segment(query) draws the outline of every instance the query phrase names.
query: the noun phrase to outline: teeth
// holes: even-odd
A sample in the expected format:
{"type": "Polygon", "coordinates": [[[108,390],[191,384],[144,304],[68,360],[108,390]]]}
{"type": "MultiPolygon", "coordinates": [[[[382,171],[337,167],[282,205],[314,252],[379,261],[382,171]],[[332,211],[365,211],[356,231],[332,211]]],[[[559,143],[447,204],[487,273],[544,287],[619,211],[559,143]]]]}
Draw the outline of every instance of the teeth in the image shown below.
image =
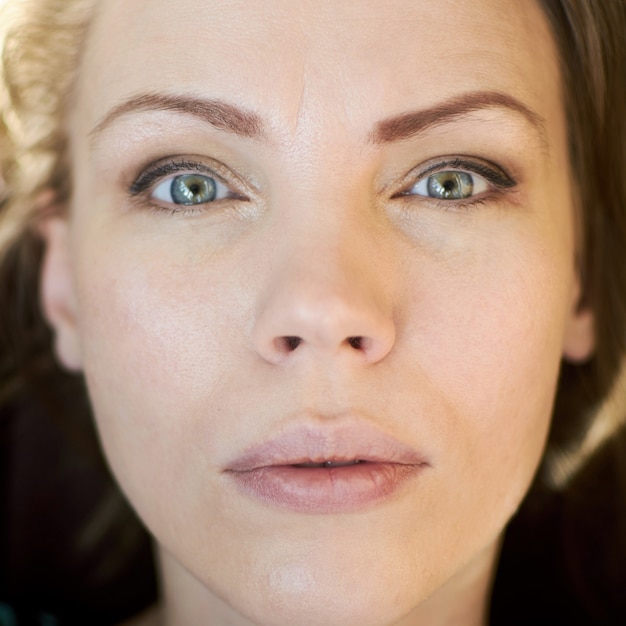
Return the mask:
{"type": "Polygon", "coordinates": [[[361,461],[359,460],[354,460],[352,461],[341,462],[335,461],[326,461],[324,464],[325,467],[337,467],[353,465],[361,463],[361,461]]]}
{"type": "Polygon", "coordinates": [[[337,467],[355,465],[363,462],[357,459],[358,460],[346,461],[335,461],[329,460],[324,462],[318,463],[305,463],[297,464],[296,467],[309,468],[337,467]]]}

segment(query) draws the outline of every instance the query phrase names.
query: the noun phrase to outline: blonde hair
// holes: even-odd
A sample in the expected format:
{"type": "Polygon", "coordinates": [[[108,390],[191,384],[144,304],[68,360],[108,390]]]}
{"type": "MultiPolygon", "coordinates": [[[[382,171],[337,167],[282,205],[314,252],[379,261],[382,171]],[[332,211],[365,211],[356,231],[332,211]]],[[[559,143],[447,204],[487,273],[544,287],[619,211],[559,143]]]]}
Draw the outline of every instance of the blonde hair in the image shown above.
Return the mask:
{"type": "Polygon", "coordinates": [[[71,188],[70,173],[66,163],[67,141],[65,131],[65,118],[86,30],[95,5],[95,0],[11,0],[0,6],[0,40],[2,44],[2,62],[0,74],[0,171],[4,184],[0,189],[2,200],[0,218],[0,259],[10,245],[32,224],[39,198],[44,190],[54,189],[60,205],[67,201],[71,188]]]}

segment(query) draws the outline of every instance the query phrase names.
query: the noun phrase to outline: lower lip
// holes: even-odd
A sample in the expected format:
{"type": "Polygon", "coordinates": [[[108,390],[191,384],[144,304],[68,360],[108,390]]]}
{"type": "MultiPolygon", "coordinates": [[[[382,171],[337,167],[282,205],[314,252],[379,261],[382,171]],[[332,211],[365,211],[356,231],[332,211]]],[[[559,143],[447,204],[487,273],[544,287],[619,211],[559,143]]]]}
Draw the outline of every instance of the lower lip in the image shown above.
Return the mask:
{"type": "Polygon", "coordinates": [[[374,505],[390,498],[408,481],[423,471],[427,464],[412,465],[396,463],[374,462],[365,462],[352,465],[330,467],[306,468],[289,465],[268,466],[244,471],[228,472],[242,491],[268,505],[304,513],[324,514],[357,511],[374,505]]]}

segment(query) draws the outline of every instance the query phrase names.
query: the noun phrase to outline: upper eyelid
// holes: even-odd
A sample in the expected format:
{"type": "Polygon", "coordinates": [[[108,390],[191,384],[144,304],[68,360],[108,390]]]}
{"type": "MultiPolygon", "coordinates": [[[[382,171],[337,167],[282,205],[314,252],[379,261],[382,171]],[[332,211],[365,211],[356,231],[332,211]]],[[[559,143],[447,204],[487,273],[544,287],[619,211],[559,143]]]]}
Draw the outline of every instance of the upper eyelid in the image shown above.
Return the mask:
{"type": "Polygon", "coordinates": [[[142,169],[140,173],[133,181],[129,189],[131,195],[137,195],[166,180],[177,175],[181,175],[186,171],[190,171],[214,176],[216,175],[209,167],[204,167],[199,163],[187,161],[166,161],[154,163],[142,169]]]}
{"type": "MultiPolygon", "coordinates": [[[[491,161],[479,157],[460,155],[447,155],[445,156],[432,158],[411,169],[408,173],[403,176],[399,183],[394,184],[395,191],[391,192],[391,199],[406,197],[411,197],[415,195],[408,192],[425,178],[436,173],[456,170],[480,176],[485,179],[495,192],[513,188],[518,185],[518,181],[507,171],[502,167],[491,161]]],[[[455,200],[446,200],[447,203],[458,202],[455,200]]]]}
{"type": "Polygon", "coordinates": [[[219,183],[228,187],[235,193],[249,193],[249,186],[243,183],[240,178],[232,173],[229,169],[217,162],[212,161],[210,165],[201,161],[183,157],[179,158],[174,157],[169,159],[160,159],[142,168],[129,187],[129,193],[134,196],[145,192],[159,183],[187,172],[191,172],[203,174],[215,179],[219,183]]]}
{"type": "Polygon", "coordinates": [[[437,159],[431,159],[426,163],[412,169],[403,179],[400,185],[401,190],[393,196],[402,195],[424,178],[437,172],[450,171],[463,171],[481,176],[497,188],[505,189],[515,187],[517,182],[504,168],[483,159],[460,156],[444,157],[437,159]]]}

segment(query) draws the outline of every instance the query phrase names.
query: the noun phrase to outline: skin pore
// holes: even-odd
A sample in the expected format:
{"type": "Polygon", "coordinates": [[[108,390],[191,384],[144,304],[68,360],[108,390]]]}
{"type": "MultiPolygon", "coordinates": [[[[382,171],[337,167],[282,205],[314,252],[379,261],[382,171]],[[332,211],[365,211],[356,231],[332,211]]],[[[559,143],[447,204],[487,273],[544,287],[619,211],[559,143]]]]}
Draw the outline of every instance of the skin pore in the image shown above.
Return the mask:
{"type": "Polygon", "coordinates": [[[123,490],[157,541],[164,589],[161,621],[173,625],[477,625],[486,623],[489,587],[504,527],[524,496],[543,452],[561,357],[584,360],[593,348],[590,313],[578,310],[575,225],[556,52],[546,23],[536,3],[481,0],[302,1],[230,2],[101,0],[85,47],[69,122],[74,192],[67,216],[49,220],[42,228],[48,245],[41,284],[45,311],[56,332],[57,354],[67,367],[84,371],[106,457],[123,490]],[[311,433],[330,450],[342,432],[374,431],[418,452],[425,464],[387,497],[339,511],[297,510],[250,496],[233,479],[232,466],[248,450],[294,431],[311,433]],[[180,203],[199,196],[212,202],[180,203]]]}

